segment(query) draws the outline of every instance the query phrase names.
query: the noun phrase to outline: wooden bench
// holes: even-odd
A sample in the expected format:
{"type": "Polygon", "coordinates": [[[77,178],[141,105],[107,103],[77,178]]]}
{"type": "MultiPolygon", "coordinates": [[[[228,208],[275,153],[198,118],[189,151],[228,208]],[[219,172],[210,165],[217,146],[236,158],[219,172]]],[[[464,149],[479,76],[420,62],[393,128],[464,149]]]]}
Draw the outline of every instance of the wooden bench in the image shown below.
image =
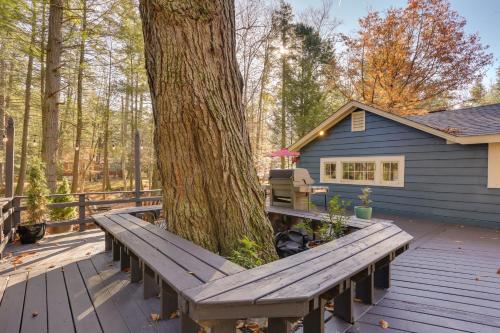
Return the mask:
{"type": "MultiPolygon", "coordinates": [[[[132,282],[143,281],[144,298],[154,297],[160,295],[161,305],[160,318],[167,318],[178,309],[178,295],[184,290],[243,271],[243,268],[174,234],[159,228],[132,215],[145,212],[145,207],[136,207],[118,210],[114,210],[92,216],[94,220],[105,232],[105,250],[112,250],[113,260],[120,261],[121,270],[130,270],[132,282]]],[[[183,331],[197,332],[197,326],[182,315],[183,331]]]]}
{"type": "Polygon", "coordinates": [[[390,263],[399,254],[406,250],[412,237],[393,224],[381,222],[371,224],[344,237],[301,253],[253,269],[247,270],[182,238],[131,215],[135,212],[131,209],[126,212],[122,211],[112,211],[94,216],[95,221],[106,233],[106,249],[113,251],[113,260],[120,260],[122,269],[130,268],[132,282],[143,280],[145,298],[160,294],[162,308],[160,316],[164,318],[177,309],[181,310],[181,331],[188,333],[197,332],[199,324],[213,333],[233,333],[236,320],[243,318],[269,317],[269,333],[291,332],[291,323],[303,317],[305,333],[323,332],[326,320],[353,323],[367,307],[376,302],[390,285],[390,263]],[[334,318],[325,317],[324,304],[330,301],[334,303],[334,318]]]}

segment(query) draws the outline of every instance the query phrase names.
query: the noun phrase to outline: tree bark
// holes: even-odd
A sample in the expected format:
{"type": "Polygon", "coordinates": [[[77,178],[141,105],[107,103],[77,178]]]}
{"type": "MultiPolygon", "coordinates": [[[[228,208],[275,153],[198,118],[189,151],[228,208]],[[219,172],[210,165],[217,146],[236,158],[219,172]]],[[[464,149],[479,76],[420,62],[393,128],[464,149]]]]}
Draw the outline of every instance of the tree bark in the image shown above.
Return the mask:
{"type": "MultiPolygon", "coordinates": [[[[85,54],[85,50],[87,23],[87,0],[82,0],[82,18],[80,32],[81,35],[80,40],[80,47],[77,80],[77,115],[76,128],[75,147],[80,147],[83,127],[83,82],[84,76],[85,54]]],[[[80,159],[81,149],[75,149],[74,152],[72,174],[72,192],[75,193],[78,191],[80,181],[79,177],[80,173],[80,159]]]]}
{"type": "Polygon", "coordinates": [[[151,93],[155,125],[155,147],[164,196],[164,207],[169,230],[222,255],[229,255],[237,246],[240,239],[247,236],[257,242],[266,261],[276,259],[272,228],[264,210],[264,198],[252,160],[250,143],[242,106],[242,82],[235,56],[235,37],[234,4],[232,0],[174,1],[141,0],[140,5],[144,33],[146,66],[151,93]]]}
{"type": "Polygon", "coordinates": [[[51,192],[55,192],[57,180],[57,156],[59,132],[59,114],[60,76],[62,41],[63,0],[50,0],[48,36],[46,62],[45,97],[42,112],[42,158],[45,164],[47,183],[51,192]]]}
{"type": "Polygon", "coordinates": [[[27,166],[28,139],[29,133],[29,123],[31,107],[31,98],[32,78],[33,72],[34,52],[33,48],[36,41],[37,3],[36,5],[36,0],[32,0],[32,5],[31,30],[31,35],[27,69],[25,85],[24,108],[23,122],[20,165],[17,185],[16,186],[15,194],[19,196],[23,195],[27,166]]]}
{"type": "Polygon", "coordinates": [[[109,51],[109,65],[108,82],[106,98],[106,106],[104,112],[105,112],[103,122],[104,122],[103,126],[104,130],[103,137],[104,135],[103,144],[103,176],[102,191],[111,190],[111,186],[109,172],[109,129],[110,111],[111,91],[112,59],[112,48],[109,51]]]}
{"type": "MultiPolygon", "coordinates": [[[[5,106],[6,82],[5,78],[6,74],[5,48],[5,44],[0,44],[0,138],[2,139],[0,143],[0,151],[5,151],[5,145],[3,139],[5,136],[5,106]]],[[[4,185],[4,178],[3,176],[4,172],[3,168],[4,166],[2,161],[0,159],[0,185],[4,185]]]]}

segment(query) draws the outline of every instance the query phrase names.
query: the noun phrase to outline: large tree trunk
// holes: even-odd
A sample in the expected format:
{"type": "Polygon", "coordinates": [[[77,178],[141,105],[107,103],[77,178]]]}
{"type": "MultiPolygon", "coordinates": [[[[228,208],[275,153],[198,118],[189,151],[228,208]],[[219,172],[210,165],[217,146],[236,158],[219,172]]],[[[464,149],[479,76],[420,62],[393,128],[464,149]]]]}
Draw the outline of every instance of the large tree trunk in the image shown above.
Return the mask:
{"type": "Polygon", "coordinates": [[[263,196],[252,160],[250,144],[242,107],[242,85],[235,54],[234,0],[175,1],[141,0],[141,12],[145,45],[146,64],[151,92],[155,124],[155,147],[164,195],[164,206],[169,230],[223,255],[229,255],[237,246],[238,240],[245,236],[255,240],[261,248],[264,258],[269,261],[276,258],[272,228],[266,216],[263,196]]]}
{"type": "Polygon", "coordinates": [[[36,41],[37,3],[36,5],[36,0],[32,0],[32,5],[31,30],[31,35],[27,69],[25,85],[25,90],[23,124],[22,135],[21,152],[21,156],[18,180],[15,192],[17,196],[23,195],[27,164],[28,137],[29,131],[29,123],[31,107],[31,98],[32,78],[33,72],[34,52],[33,48],[36,41]]]}
{"type": "Polygon", "coordinates": [[[48,188],[55,193],[57,180],[57,157],[59,130],[59,106],[60,84],[61,50],[62,52],[62,32],[63,4],[62,0],[50,0],[48,36],[46,66],[45,94],[44,103],[42,111],[42,158],[45,163],[48,188]]]}
{"type": "MultiPolygon", "coordinates": [[[[2,139],[0,143],[0,151],[5,151],[5,145],[3,139],[5,136],[5,104],[6,82],[5,78],[6,74],[6,63],[4,59],[5,55],[5,43],[0,44],[0,138],[2,139]]],[[[3,173],[4,173],[2,160],[0,158],[0,185],[3,185],[4,181],[3,177],[3,173]]]]}

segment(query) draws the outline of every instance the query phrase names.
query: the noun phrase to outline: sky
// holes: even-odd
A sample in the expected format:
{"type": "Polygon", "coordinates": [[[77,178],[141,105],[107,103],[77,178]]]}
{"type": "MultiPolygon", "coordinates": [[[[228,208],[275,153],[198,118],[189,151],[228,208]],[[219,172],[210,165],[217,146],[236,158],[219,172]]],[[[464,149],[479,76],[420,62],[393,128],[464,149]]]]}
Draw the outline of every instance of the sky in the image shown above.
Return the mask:
{"type": "MultiPolygon", "coordinates": [[[[487,69],[484,83],[489,86],[495,80],[495,68],[500,67],[500,0],[450,0],[452,8],[457,11],[467,20],[466,31],[470,33],[479,33],[482,43],[489,46],[489,52],[493,53],[494,57],[494,65],[487,69]]],[[[407,0],[334,0],[334,5],[331,12],[331,16],[336,18],[342,23],[337,30],[344,33],[349,33],[355,31],[358,26],[358,19],[366,15],[369,10],[374,10],[383,11],[391,7],[405,7],[407,0]]],[[[317,7],[321,5],[323,0],[288,0],[297,12],[312,6],[317,7]]]]}

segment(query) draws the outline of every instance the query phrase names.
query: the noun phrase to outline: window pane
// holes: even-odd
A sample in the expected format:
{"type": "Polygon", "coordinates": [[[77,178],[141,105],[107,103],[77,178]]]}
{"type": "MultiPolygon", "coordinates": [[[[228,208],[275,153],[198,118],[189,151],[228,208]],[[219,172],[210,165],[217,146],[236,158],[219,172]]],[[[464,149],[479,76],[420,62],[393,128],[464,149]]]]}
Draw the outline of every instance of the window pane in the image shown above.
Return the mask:
{"type": "Polygon", "coordinates": [[[386,181],[398,181],[399,175],[399,171],[398,173],[399,168],[399,164],[396,162],[384,162],[383,165],[383,180],[386,181]]]}
{"type": "Polygon", "coordinates": [[[326,164],[325,165],[325,174],[324,174],[326,179],[336,179],[336,163],[328,163],[326,164]]]}

